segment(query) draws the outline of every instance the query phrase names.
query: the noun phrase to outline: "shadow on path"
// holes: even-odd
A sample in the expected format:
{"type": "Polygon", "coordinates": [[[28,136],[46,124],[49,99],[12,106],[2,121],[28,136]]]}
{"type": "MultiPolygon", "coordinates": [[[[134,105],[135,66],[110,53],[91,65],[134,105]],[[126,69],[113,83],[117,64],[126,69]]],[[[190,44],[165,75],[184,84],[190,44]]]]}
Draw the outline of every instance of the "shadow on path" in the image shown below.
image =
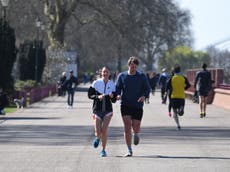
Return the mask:
{"type": "MultiPolygon", "coordinates": [[[[21,145],[19,144],[36,145],[56,145],[60,146],[73,145],[91,145],[92,140],[94,136],[94,131],[93,126],[73,126],[51,125],[0,125],[0,144],[13,144],[21,145]]],[[[223,141],[230,140],[230,128],[198,127],[188,127],[181,131],[177,131],[172,127],[142,127],[141,138],[141,144],[172,144],[176,143],[185,144],[200,141],[204,141],[208,144],[215,144],[220,143],[223,141]]],[[[115,144],[120,143],[124,144],[123,135],[123,127],[110,127],[108,133],[108,140],[111,144],[115,144]]],[[[23,119],[31,120],[29,119],[45,120],[49,120],[54,118],[35,118],[31,117],[29,118],[25,118],[23,119]]],[[[22,120],[23,118],[16,118],[15,117],[9,120],[22,120]]],[[[161,158],[167,158],[166,156],[161,158]]]]}
{"type": "Polygon", "coordinates": [[[151,156],[133,156],[133,158],[154,158],[158,159],[156,158],[163,159],[200,159],[215,160],[230,160],[230,157],[216,157],[200,156],[169,156],[157,155],[153,155],[151,156]]]}

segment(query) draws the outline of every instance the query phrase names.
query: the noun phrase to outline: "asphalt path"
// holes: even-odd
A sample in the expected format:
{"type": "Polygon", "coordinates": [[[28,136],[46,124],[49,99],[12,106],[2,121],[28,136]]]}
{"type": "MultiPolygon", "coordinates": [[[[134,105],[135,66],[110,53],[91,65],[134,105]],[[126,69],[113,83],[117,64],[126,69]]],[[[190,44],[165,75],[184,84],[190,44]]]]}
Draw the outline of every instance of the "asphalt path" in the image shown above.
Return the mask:
{"type": "Polygon", "coordinates": [[[199,109],[198,104],[194,104],[190,100],[186,100],[185,114],[180,119],[182,130],[177,132],[174,120],[167,115],[167,105],[161,104],[160,99],[160,94],[158,91],[154,96],[150,95],[150,103],[144,105],[144,113],[140,135],[141,139],[139,145],[133,147],[134,157],[123,157],[127,150],[123,137],[123,125],[119,109],[119,102],[114,104],[114,114],[108,132],[107,157],[100,157],[101,145],[97,149],[93,148],[92,143],[94,135],[93,121],[91,115],[92,101],[88,99],[86,90],[89,85],[83,86],[81,85],[75,95],[75,102],[72,109],[67,109],[66,101],[67,97],[62,97],[54,96],[46,98],[39,102],[31,105],[27,108],[17,110],[17,112],[0,117],[0,172],[136,172],[149,171],[153,172],[157,171],[178,172],[230,172],[230,111],[212,105],[208,105],[207,110],[207,117],[203,119],[199,118],[199,109]]]}

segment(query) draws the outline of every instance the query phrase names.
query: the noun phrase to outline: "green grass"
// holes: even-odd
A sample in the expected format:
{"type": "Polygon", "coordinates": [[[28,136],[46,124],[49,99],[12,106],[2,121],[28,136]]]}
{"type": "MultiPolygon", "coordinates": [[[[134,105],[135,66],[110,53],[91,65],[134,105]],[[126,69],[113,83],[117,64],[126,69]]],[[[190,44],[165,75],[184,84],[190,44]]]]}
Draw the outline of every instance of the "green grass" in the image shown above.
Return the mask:
{"type": "Polygon", "coordinates": [[[17,107],[15,106],[8,106],[10,107],[5,107],[4,109],[5,113],[12,113],[16,111],[17,109],[17,107]]]}

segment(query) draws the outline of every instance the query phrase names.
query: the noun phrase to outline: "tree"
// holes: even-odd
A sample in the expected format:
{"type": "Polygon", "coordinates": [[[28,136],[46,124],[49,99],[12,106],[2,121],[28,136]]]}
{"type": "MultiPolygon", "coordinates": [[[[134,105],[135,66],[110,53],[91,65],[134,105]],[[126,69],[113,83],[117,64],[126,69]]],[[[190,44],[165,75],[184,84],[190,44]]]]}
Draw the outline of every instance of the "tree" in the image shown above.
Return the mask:
{"type": "Polygon", "coordinates": [[[45,0],[44,5],[44,13],[48,18],[49,27],[47,32],[50,43],[52,48],[63,46],[64,42],[65,34],[65,28],[68,21],[71,16],[75,10],[78,4],[79,4],[79,0],[63,1],[65,0],[54,0],[56,1],[45,0]]]}
{"type": "Polygon", "coordinates": [[[24,0],[20,0],[11,5],[12,9],[11,12],[14,25],[18,27],[23,32],[17,32],[18,38],[23,39],[30,37],[34,37],[33,34],[35,27],[30,27],[27,24],[35,21],[36,16],[40,17],[46,25],[47,39],[52,47],[63,47],[71,49],[76,49],[80,55],[80,69],[85,70],[94,70],[104,63],[112,63],[119,71],[124,66],[128,57],[132,55],[139,56],[144,64],[147,66],[147,70],[152,69],[152,65],[157,59],[161,57],[164,52],[174,48],[179,45],[190,45],[191,41],[190,28],[190,16],[188,12],[180,9],[178,5],[172,0],[115,0],[111,1],[105,0],[96,0],[92,1],[88,0],[46,0],[40,1],[32,0],[28,3],[24,0]],[[18,7],[23,4],[26,5],[23,11],[19,11],[18,7]],[[19,17],[19,21],[15,21],[14,12],[16,16],[24,15],[19,17]],[[96,66],[94,61],[97,61],[96,66]],[[24,26],[28,27],[22,28],[24,26]]]}
{"type": "Polygon", "coordinates": [[[19,75],[19,79],[23,81],[29,80],[33,80],[37,79],[37,82],[40,82],[42,77],[43,72],[46,60],[46,56],[45,51],[42,46],[42,42],[37,40],[32,41],[26,41],[22,44],[21,44],[19,49],[18,64],[19,72],[18,70],[19,75]],[[36,64],[37,66],[37,76],[35,76],[36,71],[35,73],[36,64]],[[37,65],[36,62],[36,58],[38,58],[37,65]]]}
{"type": "Polygon", "coordinates": [[[141,25],[143,26],[141,30],[143,34],[142,45],[144,45],[142,51],[143,57],[142,59],[147,66],[147,70],[151,70],[153,65],[157,59],[161,57],[164,52],[168,51],[180,45],[180,46],[185,45],[189,45],[191,41],[191,35],[189,31],[190,21],[190,16],[188,12],[180,9],[173,1],[169,0],[158,1],[144,0],[146,1],[141,1],[143,10],[142,18],[140,20],[141,25]],[[186,37],[182,37],[179,35],[185,35],[185,33],[188,35],[186,37]]]}
{"type": "Polygon", "coordinates": [[[204,62],[208,64],[210,64],[210,58],[208,54],[204,52],[198,51],[194,51],[190,48],[181,46],[183,47],[178,47],[170,51],[167,51],[163,57],[159,60],[159,69],[164,68],[170,69],[174,67],[176,63],[177,64],[180,65],[182,69],[182,72],[185,72],[187,69],[200,68],[202,63],[204,62]]]}
{"type": "Polygon", "coordinates": [[[223,68],[224,70],[224,83],[229,84],[230,84],[230,53],[228,50],[220,50],[214,47],[208,47],[207,49],[207,53],[208,53],[211,59],[210,67],[217,68],[223,68]]]}
{"type": "Polygon", "coordinates": [[[13,86],[14,84],[13,79],[11,75],[14,63],[16,58],[16,54],[15,39],[14,29],[10,27],[8,22],[2,19],[0,19],[0,63],[0,87],[2,87],[4,91],[5,90],[13,90],[13,86]]]}

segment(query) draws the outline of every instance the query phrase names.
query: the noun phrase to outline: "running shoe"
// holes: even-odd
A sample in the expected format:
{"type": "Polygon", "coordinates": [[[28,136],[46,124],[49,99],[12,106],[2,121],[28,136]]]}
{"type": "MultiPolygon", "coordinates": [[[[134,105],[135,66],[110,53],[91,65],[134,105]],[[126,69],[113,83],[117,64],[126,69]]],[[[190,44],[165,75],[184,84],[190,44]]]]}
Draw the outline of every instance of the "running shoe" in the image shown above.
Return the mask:
{"type": "Polygon", "coordinates": [[[172,116],[171,112],[169,112],[168,115],[170,118],[172,116]]]}
{"type": "Polygon", "coordinates": [[[103,157],[106,157],[107,155],[105,150],[102,150],[100,154],[102,158],[103,157]]]}
{"type": "Polygon", "coordinates": [[[134,140],[133,138],[134,145],[138,145],[140,140],[140,139],[137,133],[134,134],[134,140]]]}
{"type": "Polygon", "coordinates": [[[132,157],[133,156],[133,152],[131,151],[128,152],[128,153],[123,156],[126,157],[132,157]]]}
{"type": "Polygon", "coordinates": [[[203,117],[206,117],[206,113],[203,113],[203,117]]]}
{"type": "Polygon", "coordinates": [[[96,136],[93,142],[94,149],[95,148],[97,148],[100,142],[100,139],[97,137],[96,136]]]}
{"type": "Polygon", "coordinates": [[[203,118],[204,117],[202,112],[201,114],[200,112],[200,118],[203,118]]]}
{"type": "Polygon", "coordinates": [[[181,128],[179,125],[177,128],[180,132],[181,128]]]}

